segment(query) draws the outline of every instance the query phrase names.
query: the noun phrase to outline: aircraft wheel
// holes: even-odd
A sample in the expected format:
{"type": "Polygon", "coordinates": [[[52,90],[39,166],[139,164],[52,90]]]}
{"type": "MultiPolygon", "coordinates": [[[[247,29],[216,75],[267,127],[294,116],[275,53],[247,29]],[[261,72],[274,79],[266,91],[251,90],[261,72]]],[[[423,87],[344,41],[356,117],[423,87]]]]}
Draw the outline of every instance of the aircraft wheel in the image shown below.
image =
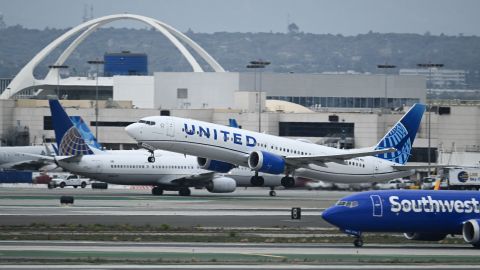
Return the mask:
{"type": "Polygon", "coordinates": [[[158,187],[154,187],[153,189],[152,187],[152,195],[154,195],[158,196],[163,194],[163,190],[162,189],[158,187]]]}
{"type": "Polygon", "coordinates": [[[353,242],[354,246],[359,248],[360,247],[364,246],[362,245],[364,244],[362,239],[360,238],[356,238],[353,242]]]}
{"type": "Polygon", "coordinates": [[[189,188],[183,188],[179,190],[179,195],[182,196],[190,196],[191,194],[191,192],[189,188]]]}
{"type": "Polygon", "coordinates": [[[260,176],[252,176],[251,179],[251,184],[254,186],[263,186],[264,182],[264,178],[260,176]]]}
{"type": "Polygon", "coordinates": [[[281,180],[281,184],[286,188],[291,188],[295,186],[295,181],[293,177],[283,177],[281,180]]]}
{"type": "Polygon", "coordinates": [[[276,196],[276,192],[273,190],[272,189],[269,193],[269,194],[271,197],[275,197],[276,196]]]}
{"type": "Polygon", "coordinates": [[[148,158],[148,162],[150,163],[154,163],[155,161],[155,157],[151,156],[149,157],[148,158]]]}

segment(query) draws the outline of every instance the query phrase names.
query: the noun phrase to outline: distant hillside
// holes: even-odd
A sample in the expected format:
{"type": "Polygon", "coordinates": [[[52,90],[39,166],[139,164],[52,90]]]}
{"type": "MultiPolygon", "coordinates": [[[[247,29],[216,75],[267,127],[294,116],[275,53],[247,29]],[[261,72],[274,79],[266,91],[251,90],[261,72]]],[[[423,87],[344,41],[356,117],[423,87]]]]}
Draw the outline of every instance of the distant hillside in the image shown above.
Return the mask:
{"type": "MultiPolygon", "coordinates": [[[[387,34],[371,33],[354,36],[300,33],[291,34],[281,33],[231,33],[221,32],[210,34],[189,32],[186,34],[210,53],[228,71],[242,71],[250,60],[261,58],[273,62],[268,69],[278,72],[300,72],[315,73],[329,71],[352,71],[377,73],[376,65],[387,61],[401,68],[413,68],[418,63],[431,61],[444,64],[447,69],[461,69],[469,71],[467,82],[470,88],[480,88],[480,37],[460,36],[441,36],[410,34],[387,34]]],[[[149,56],[149,71],[189,71],[190,67],[170,43],[165,40],[162,35],[152,30],[104,28],[97,31],[86,40],[67,61],[71,74],[84,75],[89,68],[86,61],[100,57],[106,52],[116,52],[127,50],[134,52],[146,52],[149,56]]],[[[0,77],[12,77],[40,50],[50,42],[68,29],[50,29],[38,30],[26,29],[19,26],[13,26],[0,30],[0,77]]],[[[38,67],[35,73],[41,75],[46,73],[48,65],[54,62],[60,51],[56,52],[38,67]]]]}

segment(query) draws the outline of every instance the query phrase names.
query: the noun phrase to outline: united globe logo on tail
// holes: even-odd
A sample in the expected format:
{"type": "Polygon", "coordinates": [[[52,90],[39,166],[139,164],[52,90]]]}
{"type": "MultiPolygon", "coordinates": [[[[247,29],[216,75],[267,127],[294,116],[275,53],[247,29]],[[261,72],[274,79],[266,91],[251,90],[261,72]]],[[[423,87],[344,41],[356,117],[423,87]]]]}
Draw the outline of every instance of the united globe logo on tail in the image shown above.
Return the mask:
{"type": "Polygon", "coordinates": [[[82,155],[88,155],[93,154],[92,150],[89,147],[85,142],[81,135],[75,127],[70,127],[64,135],[61,141],[59,148],[59,155],[67,156],[82,155]]]}
{"type": "Polygon", "coordinates": [[[402,123],[398,123],[385,137],[380,143],[377,147],[377,149],[386,149],[394,147],[398,151],[383,154],[376,156],[396,163],[405,164],[409,158],[412,147],[412,144],[407,130],[402,123]]]}
{"type": "Polygon", "coordinates": [[[415,137],[419,127],[426,106],[422,104],[415,104],[396,124],[382,139],[377,145],[375,149],[378,150],[389,148],[394,148],[398,151],[377,155],[376,157],[400,164],[405,164],[409,159],[415,137]]]}

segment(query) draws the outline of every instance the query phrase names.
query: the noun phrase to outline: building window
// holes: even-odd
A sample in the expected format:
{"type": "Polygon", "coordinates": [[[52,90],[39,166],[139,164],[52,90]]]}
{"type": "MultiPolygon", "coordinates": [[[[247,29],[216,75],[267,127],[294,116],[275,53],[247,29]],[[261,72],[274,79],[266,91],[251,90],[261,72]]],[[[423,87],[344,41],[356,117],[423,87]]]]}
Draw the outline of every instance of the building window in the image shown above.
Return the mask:
{"type": "Polygon", "coordinates": [[[311,122],[279,122],[279,136],[306,137],[326,137],[349,138],[354,138],[354,123],[336,122],[325,123],[311,122]]]}
{"type": "Polygon", "coordinates": [[[46,130],[53,130],[53,127],[52,120],[51,116],[44,116],[43,119],[43,129],[46,130]]]}
{"type": "MultiPolygon", "coordinates": [[[[428,161],[428,148],[426,147],[424,148],[413,148],[411,153],[411,157],[409,158],[408,162],[422,162],[427,163],[428,161]]],[[[430,158],[431,163],[436,163],[437,161],[437,148],[430,147],[430,158]]]]}
{"type": "Polygon", "coordinates": [[[188,89],[186,88],[177,88],[177,99],[188,99],[188,89]]]}
{"type": "MultiPolygon", "coordinates": [[[[135,123],[133,122],[125,122],[115,121],[111,122],[107,121],[99,121],[98,124],[98,126],[109,127],[125,127],[129,125],[135,123]]],[[[93,121],[91,121],[90,124],[90,126],[97,126],[97,122],[93,121]]]]}

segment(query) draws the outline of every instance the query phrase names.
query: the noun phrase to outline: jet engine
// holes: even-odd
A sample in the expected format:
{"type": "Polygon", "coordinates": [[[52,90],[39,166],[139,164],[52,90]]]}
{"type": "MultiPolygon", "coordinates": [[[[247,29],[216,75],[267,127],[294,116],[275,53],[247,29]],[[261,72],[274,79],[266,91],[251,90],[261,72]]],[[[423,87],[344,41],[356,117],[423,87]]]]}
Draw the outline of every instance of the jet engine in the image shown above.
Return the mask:
{"type": "Polygon", "coordinates": [[[446,236],[446,234],[430,233],[419,233],[411,232],[409,233],[404,233],[404,235],[408,240],[425,241],[438,241],[443,240],[446,236]]]}
{"type": "Polygon", "coordinates": [[[206,187],[207,190],[212,193],[230,193],[236,190],[236,182],[234,179],[226,177],[217,177],[219,178],[214,178],[206,187]]]}
{"type": "Polygon", "coordinates": [[[275,174],[279,174],[284,173],[285,169],[285,161],[283,157],[268,152],[262,151],[253,151],[248,158],[248,164],[250,169],[266,173],[275,174]]]}
{"type": "Polygon", "coordinates": [[[208,158],[197,157],[197,162],[199,166],[203,169],[221,173],[226,173],[230,171],[231,169],[235,167],[235,165],[228,163],[220,161],[208,159],[208,158]]]}
{"type": "Polygon", "coordinates": [[[465,222],[464,223],[462,229],[462,234],[465,241],[470,244],[477,248],[480,248],[480,220],[476,219],[472,219],[465,222]]]}

